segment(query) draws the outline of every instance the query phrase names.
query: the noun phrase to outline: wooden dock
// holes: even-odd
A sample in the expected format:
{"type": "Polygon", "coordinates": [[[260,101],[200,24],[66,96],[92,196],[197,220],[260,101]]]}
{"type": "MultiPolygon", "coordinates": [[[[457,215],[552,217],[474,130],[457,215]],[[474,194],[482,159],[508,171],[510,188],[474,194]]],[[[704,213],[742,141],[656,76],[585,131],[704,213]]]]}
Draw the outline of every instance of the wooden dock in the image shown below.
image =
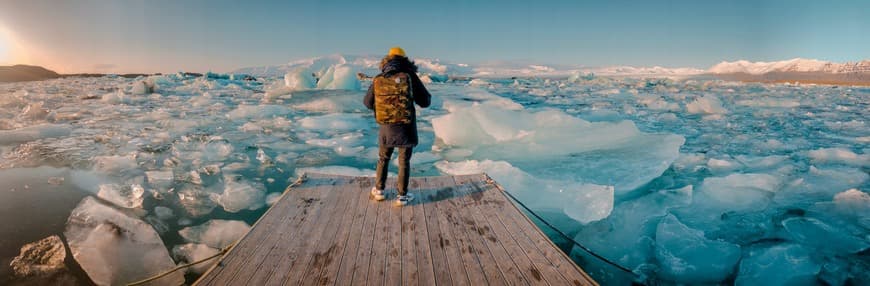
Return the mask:
{"type": "Polygon", "coordinates": [[[505,195],[497,185],[485,175],[426,177],[411,178],[409,188],[416,197],[409,206],[395,207],[392,200],[395,196],[394,179],[389,181],[387,201],[378,202],[370,200],[369,193],[375,178],[308,174],[286,191],[282,197],[222,259],[199,279],[196,285],[598,285],[542,233],[505,195]]]}

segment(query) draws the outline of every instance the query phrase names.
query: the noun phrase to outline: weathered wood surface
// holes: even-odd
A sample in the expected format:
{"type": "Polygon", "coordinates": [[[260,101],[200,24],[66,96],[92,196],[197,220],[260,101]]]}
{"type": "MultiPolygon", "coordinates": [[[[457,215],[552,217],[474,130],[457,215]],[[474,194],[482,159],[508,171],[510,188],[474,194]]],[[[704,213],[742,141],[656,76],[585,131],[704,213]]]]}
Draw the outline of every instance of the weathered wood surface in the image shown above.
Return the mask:
{"type": "MultiPolygon", "coordinates": [[[[505,195],[496,184],[485,175],[426,177],[411,178],[409,187],[416,198],[409,206],[397,207],[392,204],[396,192],[389,190],[387,201],[378,202],[368,199],[374,178],[308,174],[302,182],[287,189],[282,197],[223,258],[197,281],[196,285],[525,285],[598,285],[547,238],[505,195]]],[[[391,179],[387,186],[395,185],[391,179]]]]}

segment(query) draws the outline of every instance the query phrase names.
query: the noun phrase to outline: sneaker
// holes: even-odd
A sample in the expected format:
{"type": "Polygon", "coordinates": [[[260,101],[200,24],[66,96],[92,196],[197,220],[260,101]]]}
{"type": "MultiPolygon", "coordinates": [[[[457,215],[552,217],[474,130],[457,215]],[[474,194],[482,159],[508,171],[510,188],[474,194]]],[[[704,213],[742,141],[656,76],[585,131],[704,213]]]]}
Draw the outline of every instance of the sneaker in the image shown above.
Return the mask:
{"type": "Polygon", "coordinates": [[[371,190],[371,195],[373,199],[377,201],[381,201],[385,199],[386,198],[385,194],[383,190],[380,190],[374,187],[371,190]]]}
{"type": "Polygon", "coordinates": [[[407,194],[403,196],[399,195],[395,201],[395,205],[398,206],[404,206],[410,203],[414,198],[414,197],[411,193],[407,193],[407,194]]]}

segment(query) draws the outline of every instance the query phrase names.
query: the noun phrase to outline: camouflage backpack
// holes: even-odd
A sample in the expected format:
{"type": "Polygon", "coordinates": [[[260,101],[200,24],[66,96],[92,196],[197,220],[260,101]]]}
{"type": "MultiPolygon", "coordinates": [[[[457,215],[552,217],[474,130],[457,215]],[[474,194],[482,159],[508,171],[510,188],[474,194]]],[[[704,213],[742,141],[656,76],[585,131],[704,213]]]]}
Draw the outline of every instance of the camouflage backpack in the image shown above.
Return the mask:
{"type": "Polygon", "coordinates": [[[382,124],[407,124],[412,122],[413,99],[410,75],[400,72],[387,76],[379,75],[373,79],[375,104],[375,115],[377,123],[382,124]]]}

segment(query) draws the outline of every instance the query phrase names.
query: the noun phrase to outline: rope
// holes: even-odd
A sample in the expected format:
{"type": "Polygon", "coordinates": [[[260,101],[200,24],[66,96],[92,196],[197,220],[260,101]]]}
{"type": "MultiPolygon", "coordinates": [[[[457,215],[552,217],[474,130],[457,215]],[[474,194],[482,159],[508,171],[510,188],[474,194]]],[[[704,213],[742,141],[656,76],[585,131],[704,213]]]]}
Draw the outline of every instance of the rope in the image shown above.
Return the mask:
{"type": "Polygon", "coordinates": [[[493,185],[534,216],[548,227],[555,231],[564,238],[591,255],[621,270],[634,276],[639,276],[635,273],[630,269],[594,252],[557,228],[544,219],[515,197],[509,192],[496,183],[492,178],[485,174],[487,184],[493,185]]]}
{"type": "Polygon", "coordinates": [[[133,286],[142,285],[156,280],[164,277],[179,270],[193,266],[204,262],[219,256],[226,254],[236,243],[233,243],[212,256],[187,264],[178,266],[172,269],[155,276],[142,280],[134,282],[127,284],[127,286],[133,286]]]}
{"type": "MultiPolygon", "coordinates": [[[[127,286],[133,286],[142,285],[164,277],[176,271],[196,265],[225,254],[236,244],[232,243],[217,253],[209,257],[187,264],[178,266],[172,269],[155,276],[142,280],[134,282],[127,284],[127,286]]],[[[304,183],[308,178],[307,174],[302,174],[296,181],[291,184],[288,188],[296,187],[304,183]]]]}

